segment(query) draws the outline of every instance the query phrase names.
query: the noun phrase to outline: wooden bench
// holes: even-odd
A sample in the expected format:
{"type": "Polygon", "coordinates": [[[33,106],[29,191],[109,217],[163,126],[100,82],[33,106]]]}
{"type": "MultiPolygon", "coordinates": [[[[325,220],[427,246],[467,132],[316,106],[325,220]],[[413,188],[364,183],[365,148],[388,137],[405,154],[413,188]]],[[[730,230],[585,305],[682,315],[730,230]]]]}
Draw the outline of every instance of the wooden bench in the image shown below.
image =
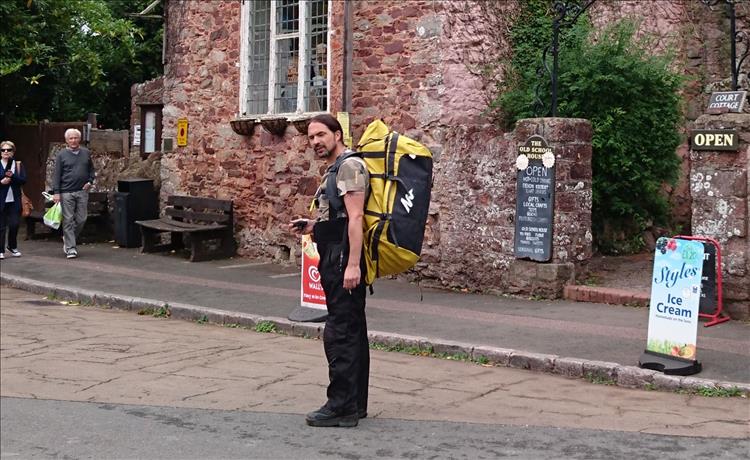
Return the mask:
{"type": "Polygon", "coordinates": [[[167,205],[164,210],[164,216],[158,219],[135,221],[141,226],[142,236],[142,253],[185,249],[186,241],[182,238],[186,236],[189,241],[190,261],[200,261],[234,256],[236,250],[233,232],[233,205],[231,200],[225,200],[201,197],[179,196],[172,195],[167,198],[167,205]],[[162,245],[161,236],[166,232],[171,236],[168,243],[162,245]]]}
{"type": "MultiPolygon", "coordinates": [[[[89,192],[87,211],[87,221],[82,235],[84,239],[95,238],[102,238],[111,239],[112,233],[112,228],[109,210],[109,192],[89,192]]],[[[59,237],[62,233],[62,227],[56,230],[50,228],[43,224],[43,217],[46,210],[54,204],[52,202],[48,202],[44,211],[33,210],[30,215],[25,218],[26,228],[26,239],[38,239],[51,237],[55,236],[59,237]],[[47,231],[39,231],[40,226],[47,231]]]]}

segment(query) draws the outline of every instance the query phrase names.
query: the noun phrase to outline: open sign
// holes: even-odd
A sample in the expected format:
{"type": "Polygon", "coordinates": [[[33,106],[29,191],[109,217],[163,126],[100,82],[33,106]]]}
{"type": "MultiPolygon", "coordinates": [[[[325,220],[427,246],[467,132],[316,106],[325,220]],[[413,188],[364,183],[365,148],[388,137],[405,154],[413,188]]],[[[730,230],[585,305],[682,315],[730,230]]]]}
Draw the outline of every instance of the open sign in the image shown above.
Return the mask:
{"type": "Polygon", "coordinates": [[[739,140],[736,130],[692,130],[690,140],[692,150],[716,150],[737,151],[739,148],[739,140]]]}

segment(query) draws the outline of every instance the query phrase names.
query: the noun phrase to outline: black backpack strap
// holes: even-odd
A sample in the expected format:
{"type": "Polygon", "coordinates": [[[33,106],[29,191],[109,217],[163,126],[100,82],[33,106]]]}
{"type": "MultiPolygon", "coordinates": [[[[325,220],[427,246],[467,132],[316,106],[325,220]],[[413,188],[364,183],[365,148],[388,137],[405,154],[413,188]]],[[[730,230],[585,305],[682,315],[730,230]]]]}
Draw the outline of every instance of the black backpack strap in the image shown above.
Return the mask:
{"type": "Polygon", "coordinates": [[[337,174],[340,167],[344,160],[354,156],[361,156],[359,152],[352,151],[339,156],[332,166],[328,170],[327,174],[325,194],[329,204],[329,218],[332,220],[337,218],[340,211],[344,209],[343,199],[339,196],[337,186],[337,174]]]}
{"type": "MultiPolygon", "coordinates": [[[[388,213],[381,213],[379,222],[373,232],[370,249],[371,259],[375,262],[376,270],[376,277],[379,277],[379,261],[378,252],[379,240],[387,222],[388,224],[388,231],[395,245],[398,247],[399,245],[395,235],[395,231],[392,226],[392,215],[388,213]]],[[[402,180],[395,175],[395,157],[399,136],[397,132],[392,132],[389,136],[385,148],[385,162],[386,160],[385,170],[386,180],[392,180],[403,185],[402,180]]]]}

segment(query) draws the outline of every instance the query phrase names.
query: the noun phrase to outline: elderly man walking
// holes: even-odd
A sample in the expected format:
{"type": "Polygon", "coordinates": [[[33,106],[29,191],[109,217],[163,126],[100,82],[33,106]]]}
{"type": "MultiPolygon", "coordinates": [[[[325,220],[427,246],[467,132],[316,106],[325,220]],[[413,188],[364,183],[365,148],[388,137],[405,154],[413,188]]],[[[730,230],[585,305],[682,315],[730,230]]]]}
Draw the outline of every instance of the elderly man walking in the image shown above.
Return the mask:
{"type": "Polygon", "coordinates": [[[81,132],[76,129],[67,129],[64,136],[67,148],[59,152],[56,158],[53,180],[54,201],[62,205],[63,248],[67,258],[72,259],[78,256],[76,242],[85,224],[87,218],[88,192],[94,183],[95,172],[89,149],[80,146],[81,132]]]}

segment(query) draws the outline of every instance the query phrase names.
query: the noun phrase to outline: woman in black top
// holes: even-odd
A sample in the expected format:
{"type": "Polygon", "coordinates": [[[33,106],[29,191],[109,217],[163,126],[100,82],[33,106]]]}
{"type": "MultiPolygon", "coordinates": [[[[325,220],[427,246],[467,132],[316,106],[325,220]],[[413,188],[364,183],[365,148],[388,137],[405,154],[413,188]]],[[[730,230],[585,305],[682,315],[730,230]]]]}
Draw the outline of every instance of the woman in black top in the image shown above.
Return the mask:
{"type": "Polygon", "coordinates": [[[22,205],[22,198],[21,187],[26,181],[25,171],[20,162],[14,161],[15,147],[14,143],[10,141],[3,141],[0,145],[0,194],[0,259],[5,259],[5,241],[7,228],[7,247],[12,257],[20,257],[21,254],[17,247],[17,237],[22,205]]]}

